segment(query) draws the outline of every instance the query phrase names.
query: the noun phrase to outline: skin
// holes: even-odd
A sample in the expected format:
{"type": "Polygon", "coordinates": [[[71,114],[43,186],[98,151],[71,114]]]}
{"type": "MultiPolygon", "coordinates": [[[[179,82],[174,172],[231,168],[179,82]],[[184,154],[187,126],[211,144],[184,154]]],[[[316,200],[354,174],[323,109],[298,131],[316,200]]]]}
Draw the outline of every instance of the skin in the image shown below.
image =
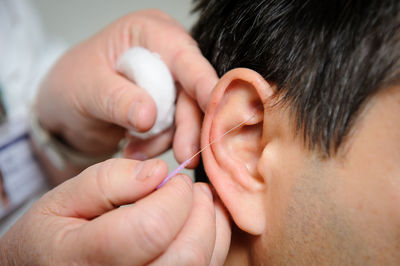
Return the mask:
{"type": "Polygon", "coordinates": [[[205,118],[202,136],[202,145],[239,121],[244,121],[248,114],[256,112],[256,117],[207,151],[202,154],[206,171],[218,194],[223,201],[236,225],[233,231],[232,244],[226,265],[397,265],[400,261],[400,179],[400,120],[398,115],[400,111],[400,86],[383,89],[367,102],[337,154],[330,158],[321,157],[317,151],[310,151],[306,149],[301,136],[295,134],[288,110],[282,107],[269,108],[273,100],[274,88],[257,73],[248,69],[236,69],[224,76],[218,84],[213,94],[205,118]],[[220,156],[230,150],[230,156],[220,156]]]}
{"type": "Polygon", "coordinates": [[[210,188],[205,184],[193,184],[188,176],[180,175],[174,178],[159,190],[152,192],[167,173],[167,165],[159,159],[142,162],[125,159],[113,159],[93,166],[44,195],[6,234],[0,241],[0,265],[149,265],[221,265],[227,254],[230,238],[230,227],[227,216],[220,203],[214,202],[210,188]],[[135,203],[135,204],[121,208],[120,206],[135,203]]]}
{"type": "MultiPolygon", "coordinates": [[[[0,240],[0,265],[207,265],[222,265],[229,249],[231,230],[227,215],[217,197],[213,197],[208,186],[204,184],[192,184],[188,177],[181,175],[173,179],[160,189],[155,190],[168,173],[166,164],[160,160],[140,161],[124,159],[112,159],[90,167],[82,172],[83,166],[69,165],[62,171],[54,167],[39,147],[33,146],[35,151],[55,184],[63,183],[42,197],[0,240]],[[136,204],[123,208],[118,207],[132,203],[136,204]]],[[[198,150],[201,115],[201,109],[205,110],[209,94],[217,80],[217,76],[209,63],[201,54],[196,44],[186,31],[175,21],[164,13],[156,10],[148,10],[130,14],[118,20],[86,41],[69,50],[54,66],[43,81],[38,93],[35,111],[42,126],[63,139],[66,144],[87,155],[109,156],[117,150],[119,141],[123,138],[127,129],[145,131],[152,127],[156,116],[155,104],[145,91],[115,72],[115,64],[119,55],[132,46],[139,45],[159,54],[170,69],[180,89],[177,103],[175,127],[147,141],[131,140],[124,152],[126,157],[143,160],[154,156],[173,146],[177,160],[181,162],[198,150]]],[[[196,159],[188,167],[193,167],[198,163],[196,159]]]]}
{"type": "MultiPolygon", "coordinates": [[[[209,95],[218,79],[214,69],[202,55],[195,42],[181,25],[162,11],[154,10],[145,10],[126,15],[87,40],[67,51],[57,62],[44,80],[39,90],[35,107],[38,118],[43,127],[62,138],[68,145],[88,155],[104,156],[111,155],[117,151],[120,142],[125,136],[128,128],[141,132],[149,130],[155,122],[157,109],[154,102],[146,91],[126,79],[115,70],[116,63],[120,55],[133,46],[141,46],[159,54],[170,70],[179,90],[176,111],[175,126],[146,141],[127,136],[130,141],[124,152],[124,157],[141,160],[151,158],[162,153],[172,146],[177,162],[182,162],[199,149],[200,132],[202,113],[206,108],[209,95]]],[[[48,169],[57,184],[84,169],[78,169],[66,174],[55,169],[48,169]]],[[[195,167],[198,163],[198,157],[190,163],[189,168],[195,167]]]]}

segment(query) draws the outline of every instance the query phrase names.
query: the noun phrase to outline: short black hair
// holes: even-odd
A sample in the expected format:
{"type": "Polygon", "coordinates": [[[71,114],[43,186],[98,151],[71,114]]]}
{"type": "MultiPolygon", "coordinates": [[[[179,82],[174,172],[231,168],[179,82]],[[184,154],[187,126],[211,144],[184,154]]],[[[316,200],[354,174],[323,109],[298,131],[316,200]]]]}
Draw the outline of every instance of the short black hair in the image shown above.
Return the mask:
{"type": "Polygon", "coordinates": [[[241,67],[251,68],[259,73],[268,81],[276,85],[282,102],[290,108],[297,130],[303,133],[305,143],[311,149],[317,148],[328,156],[336,153],[365,102],[379,90],[399,83],[400,55],[400,29],[399,0],[203,0],[195,0],[195,11],[199,12],[199,18],[192,30],[193,37],[197,41],[202,52],[215,68],[219,76],[234,68],[241,67]]]}

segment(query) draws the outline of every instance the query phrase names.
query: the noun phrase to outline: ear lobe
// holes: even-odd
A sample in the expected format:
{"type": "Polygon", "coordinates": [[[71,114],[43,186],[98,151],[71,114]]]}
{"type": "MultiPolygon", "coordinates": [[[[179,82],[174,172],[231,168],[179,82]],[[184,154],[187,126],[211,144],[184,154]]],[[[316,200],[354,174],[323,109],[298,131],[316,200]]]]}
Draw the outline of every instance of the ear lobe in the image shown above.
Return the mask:
{"type": "Polygon", "coordinates": [[[264,198],[266,185],[265,181],[257,171],[257,165],[263,149],[262,136],[264,116],[264,105],[273,92],[272,88],[258,73],[251,70],[242,68],[233,70],[224,75],[214,90],[204,120],[202,134],[202,147],[223,135],[227,131],[244,122],[221,139],[212,144],[210,148],[203,151],[203,161],[207,174],[235,222],[242,230],[255,235],[260,234],[264,231],[266,222],[264,211],[264,198]]]}

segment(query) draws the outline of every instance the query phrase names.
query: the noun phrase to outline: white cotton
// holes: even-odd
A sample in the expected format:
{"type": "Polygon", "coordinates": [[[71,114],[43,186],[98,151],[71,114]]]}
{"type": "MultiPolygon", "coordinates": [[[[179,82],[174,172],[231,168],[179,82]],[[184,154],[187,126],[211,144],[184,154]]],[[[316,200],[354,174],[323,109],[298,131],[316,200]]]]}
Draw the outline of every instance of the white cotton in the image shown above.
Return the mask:
{"type": "Polygon", "coordinates": [[[152,96],[157,108],[157,116],[155,124],[149,131],[141,133],[134,131],[130,132],[132,135],[143,139],[147,139],[156,135],[167,129],[173,124],[174,118],[175,108],[176,90],[173,78],[167,66],[161,59],[159,55],[141,47],[135,47],[131,48],[121,55],[117,63],[117,70],[140,87],[146,90],[152,96]]]}

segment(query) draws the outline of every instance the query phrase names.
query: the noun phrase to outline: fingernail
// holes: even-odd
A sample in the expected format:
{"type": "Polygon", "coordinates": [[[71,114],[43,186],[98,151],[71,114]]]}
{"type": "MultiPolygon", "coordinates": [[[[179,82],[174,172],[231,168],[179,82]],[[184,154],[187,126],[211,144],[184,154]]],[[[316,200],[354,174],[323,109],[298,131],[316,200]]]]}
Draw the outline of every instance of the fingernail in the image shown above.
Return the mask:
{"type": "Polygon", "coordinates": [[[138,160],[143,161],[148,159],[148,157],[145,153],[141,152],[133,152],[133,153],[129,155],[129,158],[136,160],[138,160]]]}
{"type": "Polygon", "coordinates": [[[158,168],[159,166],[159,161],[157,160],[153,161],[148,161],[139,163],[142,164],[137,166],[141,169],[139,169],[135,171],[136,175],[135,178],[138,180],[143,180],[148,178],[152,176],[158,168]]]}
{"type": "Polygon", "coordinates": [[[200,184],[200,186],[204,193],[212,200],[213,200],[213,196],[211,191],[208,185],[204,184],[200,184]]]}

